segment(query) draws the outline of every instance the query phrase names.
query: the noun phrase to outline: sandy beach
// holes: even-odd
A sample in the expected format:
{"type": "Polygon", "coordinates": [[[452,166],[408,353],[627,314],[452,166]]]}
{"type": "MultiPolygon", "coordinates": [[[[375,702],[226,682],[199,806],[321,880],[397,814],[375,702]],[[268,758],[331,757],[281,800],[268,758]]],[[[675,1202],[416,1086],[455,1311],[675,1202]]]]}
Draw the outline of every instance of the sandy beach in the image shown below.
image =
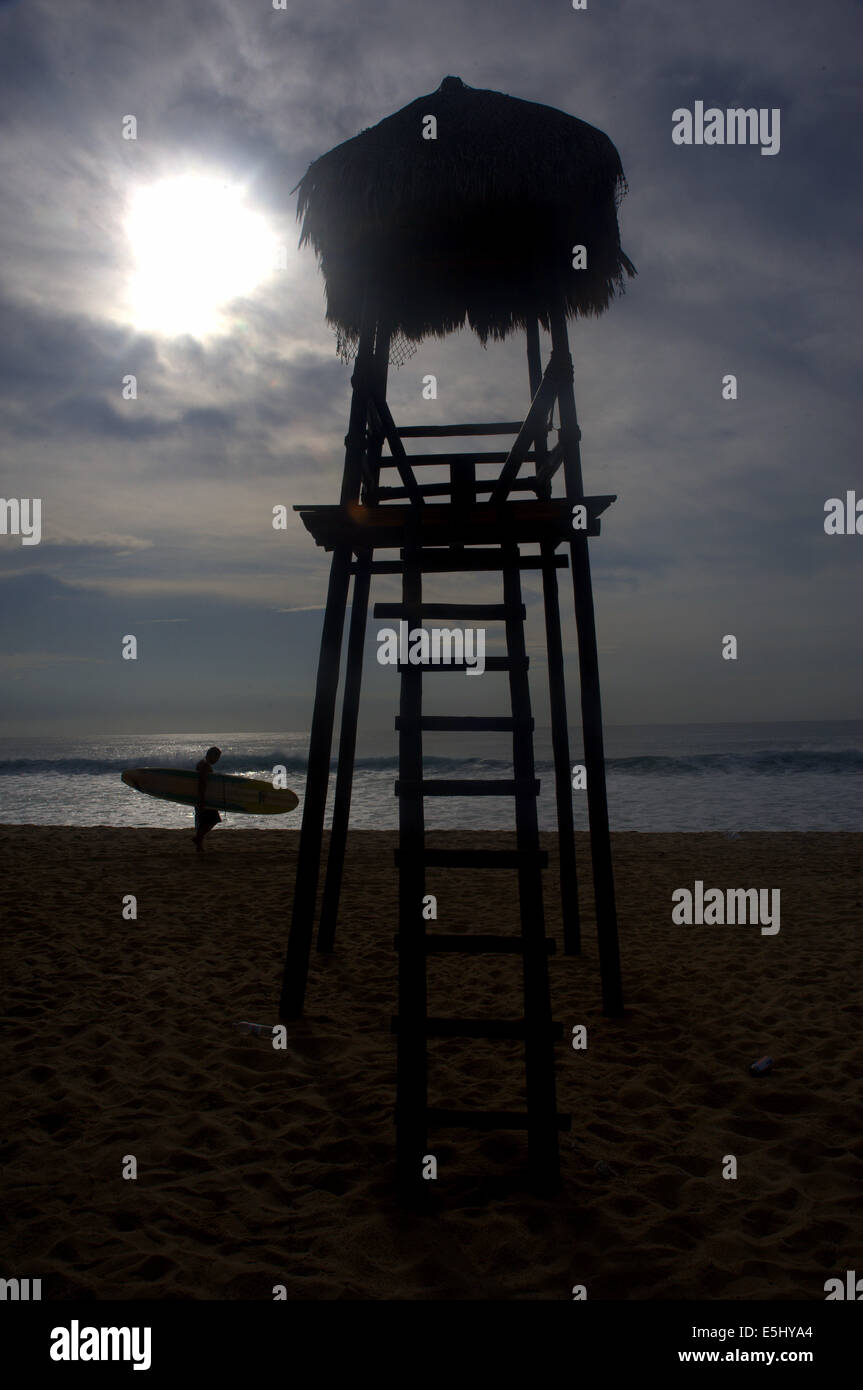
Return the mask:
{"type": "MultiPolygon", "coordinates": [[[[370,831],[351,835],[337,952],[313,959],[306,1015],[290,1025],[286,1051],[231,1027],[239,1019],[275,1024],[298,841],[297,832],[214,832],[199,863],[188,831],[0,827],[4,1068],[2,1265],[6,1276],[42,1278],[45,1299],[270,1299],[281,1284],[290,1300],[569,1299],[576,1283],[594,1300],[824,1299],[824,1280],[861,1266],[860,925],[863,908],[863,834],[613,835],[627,1017],[603,1018],[589,892],[581,958],[563,956],[553,836],[543,837],[553,859],[546,880],[554,1018],[589,1028],[587,1051],[558,1046],[558,1105],[572,1115],[572,1133],[561,1135],[563,1184],[552,1201],[517,1190],[490,1195],[471,1175],[505,1174],[524,1159],[521,1135],[450,1132],[431,1143],[441,1168],[431,1212],[401,1211],[393,1185],[396,977],[394,836],[370,831]],[[768,937],[756,925],[678,926],[671,921],[671,893],[700,879],[707,886],[781,889],[781,930],[768,937]],[[776,1060],[772,1075],[753,1080],[748,1064],[767,1052],[776,1060]],[[137,897],[137,920],[123,920],[122,899],[137,897]],[[737,1157],[737,1180],[721,1176],[726,1154],[737,1157]],[[137,1180],[122,1177],[127,1154],[137,1159],[137,1180]]],[[[438,1040],[430,1042],[431,1104],[519,1109],[523,1063],[518,1044],[438,1040]]],[[[431,961],[430,1012],[515,1017],[521,1013],[519,959],[479,957],[431,961]]],[[[447,871],[428,880],[440,903],[436,930],[517,930],[512,875],[447,871]]],[[[504,845],[506,836],[466,832],[454,836],[462,846],[504,845]]]]}

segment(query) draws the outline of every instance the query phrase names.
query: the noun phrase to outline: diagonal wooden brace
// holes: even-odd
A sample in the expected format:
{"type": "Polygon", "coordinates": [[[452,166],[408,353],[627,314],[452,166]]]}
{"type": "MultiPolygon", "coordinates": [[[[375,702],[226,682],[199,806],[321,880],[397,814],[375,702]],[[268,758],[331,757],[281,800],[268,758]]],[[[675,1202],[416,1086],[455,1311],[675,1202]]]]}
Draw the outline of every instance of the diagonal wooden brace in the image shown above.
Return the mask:
{"type": "Polygon", "coordinates": [[[553,354],[525,418],[489,499],[493,505],[505,502],[521,466],[531,449],[539,429],[544,428],[558,391],[560,382],[557,362],[553,354]]]}
{"type": "Polygon", "coordinates": [[[423,505],[423,496],[414,474],[391,413],[385,399],[374,393],[370,399],[372,409],[377,415],[409,498],[416,505],[423,505]]]}

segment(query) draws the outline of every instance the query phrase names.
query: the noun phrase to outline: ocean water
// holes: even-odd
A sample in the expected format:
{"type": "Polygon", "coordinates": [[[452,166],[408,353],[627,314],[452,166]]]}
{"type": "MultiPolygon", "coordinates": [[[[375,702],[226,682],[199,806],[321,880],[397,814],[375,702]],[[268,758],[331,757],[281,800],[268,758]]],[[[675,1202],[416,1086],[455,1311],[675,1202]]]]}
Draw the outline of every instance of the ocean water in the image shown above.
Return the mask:
{"type": "MultiPolygon", "coordinates": [[[[610,727],[606,731],[607,781],[611,827],[623,831],[863,830],[863,721],[610,727]]],[[[212,742],[224,749],[218,771],[270,778],[277,763],[287,767],[289,784],[300,795],[300,809],[280,817],[227,815],[226,829],[296,829],[301,823],[308,731],[288,733],[207,733],[53,739],[0,738],[0,822],[50,825],[183,827],[192,824],[192,809],[146,796],[121,783],[120,772],[131,767],[192,767],[212,742]]],[[[397,735],[365,735],[356,763],[350,824],[357,828],[397,828],[397,735]]],[[[511,736],[482,734],[482,756],[477,756],[477,735],[426,734],[426,776],[438,778],[511,778],[511,736]]],[[[426,821],[428,828],[513,828],[512,798],[427,798],[426,821]]],[[[535,739],[541,829],[553,829],[556,824],[550,730],[538,728],[535,739]]],[[[587,828],[586,793],[573,791],[576,829],[587,828]]],[[[580,734],[571,731],[572,762],[580,761],[580,734]]],[[[330,821],[334,780],[332,776],[326,824],[330,821]]]]}

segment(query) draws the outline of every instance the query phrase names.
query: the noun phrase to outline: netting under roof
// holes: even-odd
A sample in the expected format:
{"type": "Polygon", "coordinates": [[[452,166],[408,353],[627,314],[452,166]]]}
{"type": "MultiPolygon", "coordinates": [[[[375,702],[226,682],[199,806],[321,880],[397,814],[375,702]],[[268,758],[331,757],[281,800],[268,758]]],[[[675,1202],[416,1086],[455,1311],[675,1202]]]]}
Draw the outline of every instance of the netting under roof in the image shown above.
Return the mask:
{"type": "MultiPolygon", "coordinates": [[[[389,365],[399,368],[417,351],[418,343],[408,339],[398,331],[391,336],[388,359],[389,365]]],[[[359,344],[359,335],[336,326],[336,347],[339,358],[346,366],[356,358],[359,344]]]]}

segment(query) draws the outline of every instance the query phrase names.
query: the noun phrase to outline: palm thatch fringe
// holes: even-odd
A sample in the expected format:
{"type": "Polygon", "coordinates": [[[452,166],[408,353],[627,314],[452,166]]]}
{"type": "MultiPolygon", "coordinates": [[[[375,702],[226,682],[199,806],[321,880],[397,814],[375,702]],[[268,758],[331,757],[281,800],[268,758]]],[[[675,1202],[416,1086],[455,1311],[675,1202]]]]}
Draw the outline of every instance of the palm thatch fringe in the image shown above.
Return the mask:
{"type": "Polygon", "coordinates": [[[535,316],[548,328],[548,313],[563,293],[570,316],[599,315],[636,271],[620,246],[617,209],[627,186],[618,152],[605,133],[557,109],[482,89],[471,89],[452,76],[435,92],[415,101],[314,161],[299,184],[298,215],[302,220],[301,244],[310,243],[317,251],[326,286],[328,320],[350,341],[358,333],[365,287],[396,333],[409,341],[444,335],[468,323],[483,341],[503,338],[535,316]],[[572,270],[572,248],[580,243],[587,248],[587,269],[572,270]],[[423,121],[430,114],[437,119],[437,139],[423,139],[423,121]]]}

